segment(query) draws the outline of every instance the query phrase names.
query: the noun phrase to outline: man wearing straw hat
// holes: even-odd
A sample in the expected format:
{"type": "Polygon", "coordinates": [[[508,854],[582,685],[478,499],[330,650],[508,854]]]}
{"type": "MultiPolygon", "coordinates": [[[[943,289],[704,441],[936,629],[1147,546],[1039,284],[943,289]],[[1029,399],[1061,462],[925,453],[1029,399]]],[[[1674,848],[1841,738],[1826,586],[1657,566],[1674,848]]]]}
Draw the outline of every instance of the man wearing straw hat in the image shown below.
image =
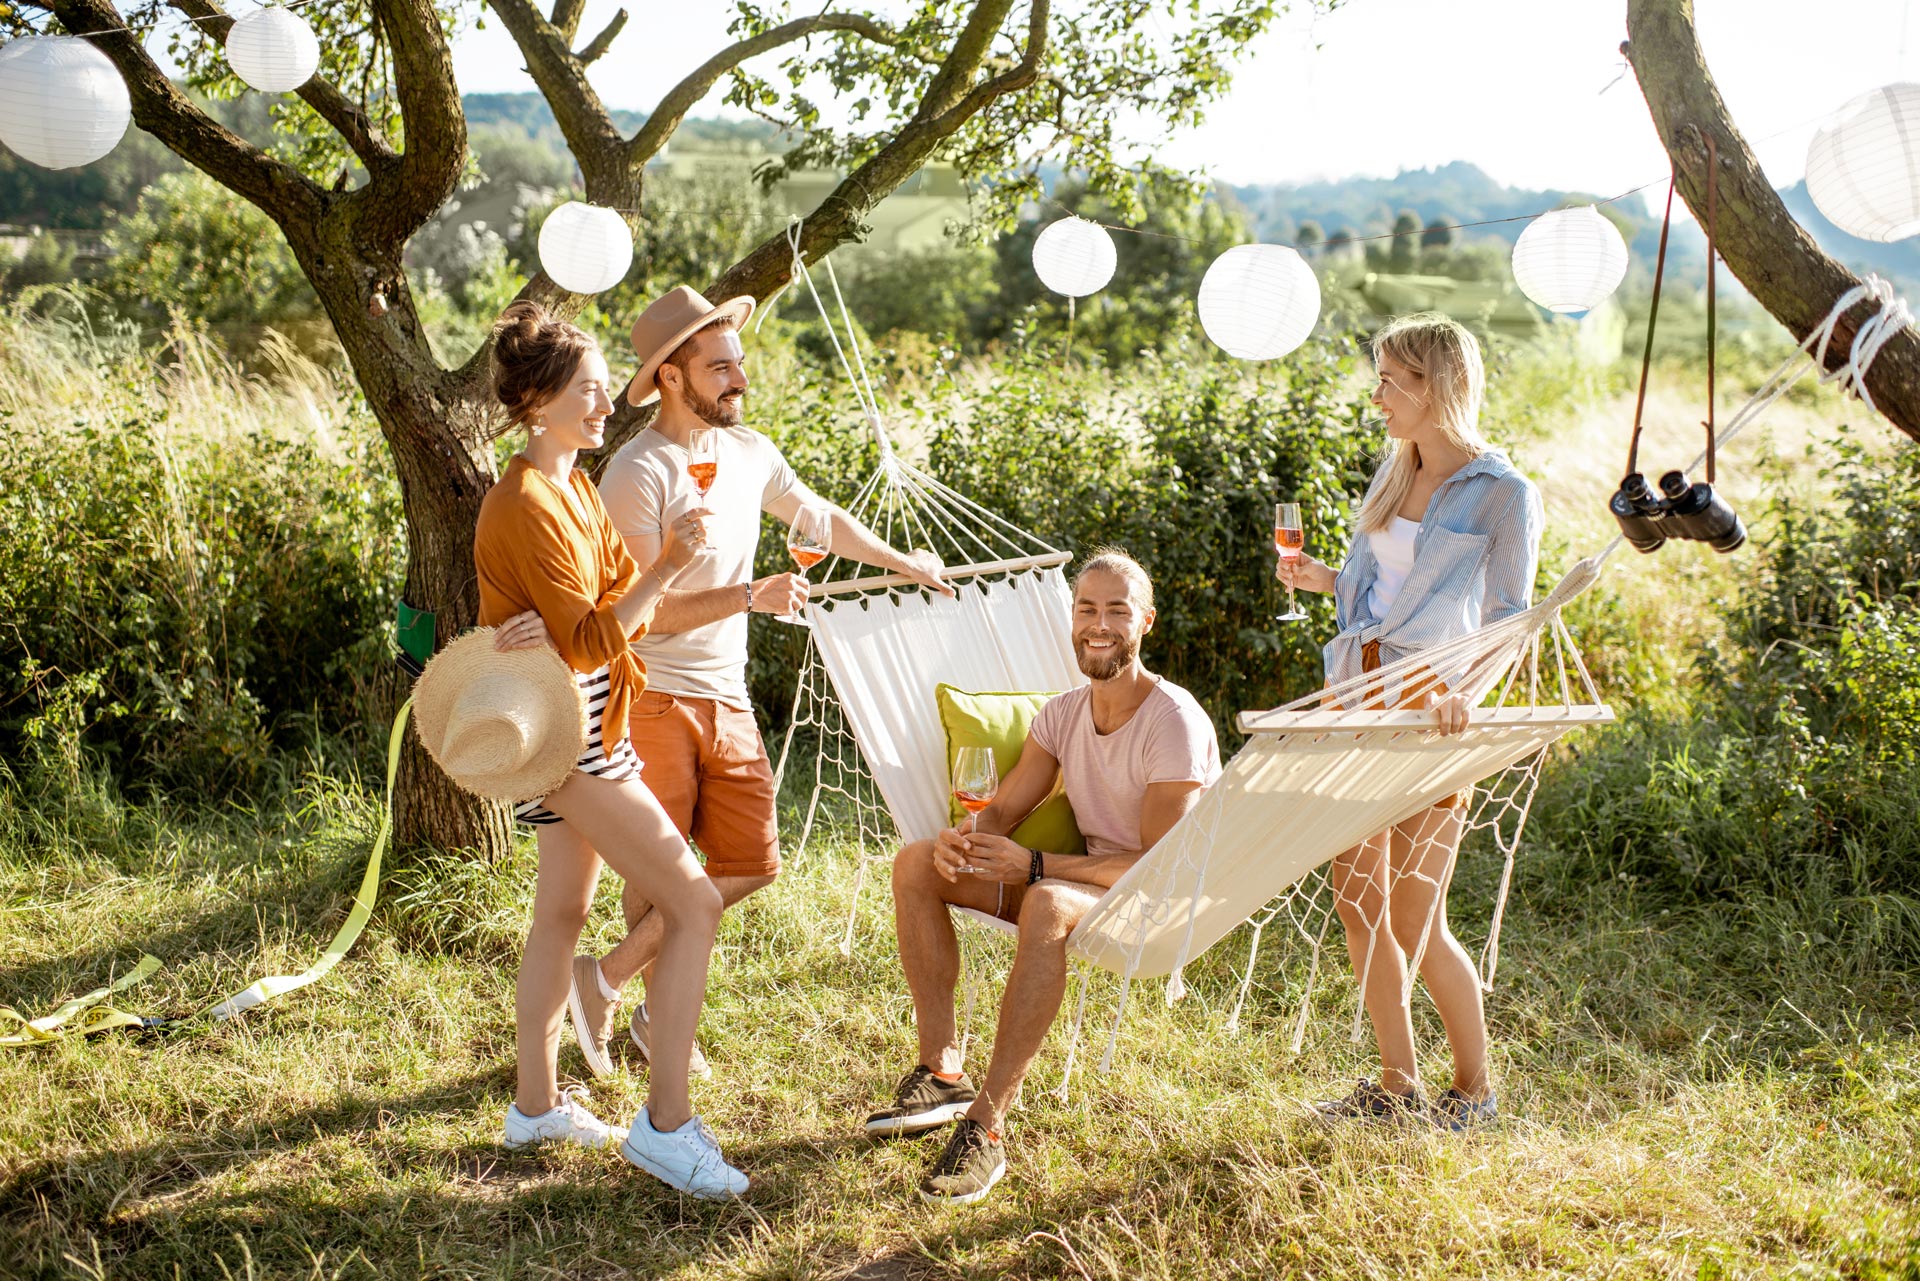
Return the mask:
{"type": "MultiPolygon", "coordinates": [[[[642,570],[660,557],[663,529],[689,507],[709,507],[707,549],[674,582],[634,650],[646,664],[647,685],[631,711],[630,731],[645,782],[683,834],[702,852],[712,881],[728,907],[772,882],[779,869],[773,772],[750,705],[746,681],[748,613],[796,616],[807,600],[807,580],[791,572],[752,577],[762,512],[791,524],[803,509],[825,510],[831,554],[884,568],[951,597],[939,558],[929,551],[898,552],[847,512],[820,499],[798,478],[771,439],[743,425],[744,398],[749,386],[740,332],[756,305],[750,296],[715,304],[683,285],[651,304],[634,323],[630,338],[640,366],[626,393],[632,405],[660,402],[658,416],[614,457],[599,484],[603,503],[642,570]],[[690,473],[692,435],[711,430],[710,487],[703,496],[690,473]]],[[[662,938],[661,921],[640,887],[627,883],[622,899],[628,935],[604,958],[576,956],[569,1009],[589,1070],[601,1077],[614,1071],[608,1053],[619,989],[636,975],[649,972],[662,938]]],[[[629,1018],[630,1038],[643,1056],[649,1053],[649,1020],[644,1000],[629,1018]]],[[[692,1069],[709,1072],[696,1045],[692,1069]]]]}

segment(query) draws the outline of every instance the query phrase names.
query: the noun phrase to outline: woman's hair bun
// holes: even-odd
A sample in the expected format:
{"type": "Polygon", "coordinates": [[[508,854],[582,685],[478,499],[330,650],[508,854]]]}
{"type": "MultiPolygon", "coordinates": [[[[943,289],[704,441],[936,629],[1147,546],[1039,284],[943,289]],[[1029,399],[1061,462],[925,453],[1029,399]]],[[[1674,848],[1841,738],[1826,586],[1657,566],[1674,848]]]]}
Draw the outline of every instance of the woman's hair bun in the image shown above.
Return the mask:
{"type": "Polygon", "coordinates": [[[584,355],[598,347],[593,338],[577,327],[552,315],[545,307],[531,300],[519,300],[507,306],[492,328],[492,367],[494,392],[509,414],[509,427],[529,425],[540,408],[567,387],[584,355]]]}

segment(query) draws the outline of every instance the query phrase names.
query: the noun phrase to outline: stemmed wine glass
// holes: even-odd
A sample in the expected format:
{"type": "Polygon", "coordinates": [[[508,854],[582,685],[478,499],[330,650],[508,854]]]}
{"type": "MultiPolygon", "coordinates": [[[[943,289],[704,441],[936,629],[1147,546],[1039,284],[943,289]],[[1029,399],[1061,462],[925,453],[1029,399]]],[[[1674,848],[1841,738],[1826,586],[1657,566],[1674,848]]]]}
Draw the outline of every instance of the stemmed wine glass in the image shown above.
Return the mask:
{"type": "MultiPolygon", "coordinates": [[[[788,549],[798,568],[800,577],[804,580],[807,571],[826,557],[830,550],[831,518],[827,508],[803,506],[796,512],[790,527],[787,542],[788,549]]],[[[810,625],[804,617],[796,612],[777,616],[779,621],[800,626],[810,625]]]]}
{"type": "MultiPolygon", "coordinates": [[[[1299,504],[1290,502],[1276,503],[1273,535],[1276,552],[1282,561],[1296,561],[1304,547],[1304,536],[1299,504]]],[[[1276,617],[1276,621],[1298,621],[1309,617],[1297,607],[1293,586],[1288,585],[1288,611],[1276,617]]]]}
{"type": "MultiPolygon", "coordinates": [[[[977,815],[989,805],[997,791],[998,783],[997,763],[992,748],[985,746],[963,746],[956,751],[952,769],[952,795],[970,815],[977,815]]],[[[963,866],[960,870],[970,872],[974,870],[971,866],[963,866]]]]}
{"type": "Polygon", "coordinates": [[[703,500],[715,482],[717,475],[716,433],[713,428],[693,428],[688,435],[688,472],[703,500]]]}
{"type": "Polygon", "coordinates": [[[991,803],[998,786],[997,764],[992,749],[984,746],[963,746],[956,751],[952,774],[953,796],[970,815],[977,815],[991,803]]]}

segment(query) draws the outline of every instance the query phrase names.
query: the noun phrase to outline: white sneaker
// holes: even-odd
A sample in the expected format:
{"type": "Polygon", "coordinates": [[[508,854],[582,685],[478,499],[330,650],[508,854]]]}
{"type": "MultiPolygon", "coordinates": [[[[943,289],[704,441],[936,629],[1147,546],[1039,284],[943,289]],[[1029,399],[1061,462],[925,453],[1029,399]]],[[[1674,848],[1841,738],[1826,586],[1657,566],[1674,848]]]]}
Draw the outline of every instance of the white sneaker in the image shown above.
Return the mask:
{"type": "Polygon", "coordinates": [[[612,1129],[589,1111],[581,1101],[589,1097],[584,1087],[575,1085],[562,1091],[560,1104],[549,1111],[530,1117],[521,1112],[516,1103],[510,1105],[504,1124],[504,1146],[512,1150],[547,1141],[561,1140],[596,1149],[611,1145],[613,1138],[612,1129]]]}
{"type": "Polygon", "coordinates": [[[707,1200],[741,1196],[749,1187],[747,1175],[725,1162],[715,1137],[697,1115],[674,1131],[662,1132],[654,1128],[646,1108],[640,1109],[619,1149],[630,1162],[680,1191],[707,1200]]]}

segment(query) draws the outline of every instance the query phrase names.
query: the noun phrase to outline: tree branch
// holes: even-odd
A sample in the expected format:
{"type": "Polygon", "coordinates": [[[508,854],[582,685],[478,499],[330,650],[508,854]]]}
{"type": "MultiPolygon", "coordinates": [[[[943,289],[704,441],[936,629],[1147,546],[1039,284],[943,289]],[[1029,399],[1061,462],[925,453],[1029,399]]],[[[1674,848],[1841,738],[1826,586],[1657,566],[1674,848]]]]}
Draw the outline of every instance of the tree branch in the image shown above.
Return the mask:
{"type": "Polygon", "coordinates": [[[825,31],[848,31],[889,47],[898,46],[901,37],[891,28],[870,16],[859,14],[822,13],[806,18],[794,19],[718,52],[668,92],[627,147],[634,161],[642,164],[659,152],[687,114],[723,76],[755,56],[825,31]]]}
{"type": "Polygon", "coordinates": [[[160,70],[146,52],[141,38],[126,27],[117,9],[107,0],[49,0],[50,7],[66,30],[86,32],[94,45],[115,64],[128,88],[134,121],[179,155],[267,213],[291,238],[294,227],[315,221],[326,208],[328,195],[294,167],[266,154],[201,111],[160,70]]]}
{"type": "MultiPolygon", "coordinates": [[[[1824,318],[1839,296],[1862,282],[1824,252],[1785,208],[1730,116],[1707,67],[1693,25],[1691,0],[1629,0],[1627,54],[1662,141],[1674,161],[1679,191],[1702,225],[1706,226],[1707,137],[1713,138],[1719,159],[1716,244],[1729,269],[1796,339],[1804,339],[1824,318]]],[[[1920,440],[1920,333],[1909,326],[1880,351],[1866,378],[1877,409],[1902,431],[1920,440]]],[[[1859,309],[1839,323],[1826,360],[1830,370],[1845,362],[1856,326],[1871,312],[1859,309]]]]}
{"type": "MultiPolygon", "coordinates": [[[[370,173],[386,168],[397,160],[397,155],[360,106],[348,98],[328,80],[316,75],[295,92],[339,134],[370,173]]],[[[205,30],[223,43],[235,20],[207,0],[167,0],[171,7],[195,20],[205,30]]]]}
{"type": "MultiPolygon", "coordinates": [[[[631,180],[615,171],[625,163],[625,141],[613,124],[610,113],[585,76],[585,64],[569,50],[571,37],[535,10],[530,0],[490,0],[490,5],[511,34],[526,61],[527,70],[551,108],[563,134],[591,188],[600,185],[623,185],[631,180]]],[[[566,15],[556,0],[556,16],[566,15]]]]}
{"type": "Polygon", "coordinates": [[[603,56],[627,23],[629,13],[623,8],[618,11],[605,28],[575,55],[583,67],[591,64],[603,56]]]}
{"type": "Polygon", "coordinates": [[[934,121],[934,127],[946,137],[996,99],[1030,86],[1038,79],[1048,46],[1047,29],[1050,13],[1050,0],[1034,0],[1030,8],[1027,46],[1020,62],[1008,70],[976,86],[934,121]]]}
{"type": "MultiPolygon", "coordinates": [[[[974,86],[995,35],[1011,9],[1013,0],[981,0],[910,122],[865,163],[850,174],[803,220],[798,251],[809,265],[856,234],[863,217],[910,176],[967,121],[998,98],[1033,84],[1048,51],[1049,0],[1031,0],[1026,47],[1017,66],[974,86]]],[[[716,300],[748,293],[762,302],[791,278],[793,250],[784,231],[769,238],[706,288],[707,296],[716,300]]],[[[607,426],[601,456],[610,456],[645,423],[623,399],[607,426]]],[[[668,108],[665,101],[646,126],[650,129],[662,120],[668,108]]],[[[711,66],[742,48],[738,45],[707,64],[711,66]]],[[[670,100],[702,73],[698,73],[669,95],[670,100]]]]}
{"type": "Polygon", "coordinates": [[[400,244],[438,211],[454,191],[465,165],[467,150],[466,121],[453,74],[451,55],[437,12],[430,0],[372,0],[373,12],[386,36],[406,147],[387,172],[375,172],[369,186],[354,194],[362,222],[380,238],[400,244]]]}
{"type": "Polygon", "coordinates": [[[584,14],[587,0],[556,0],[549,21],[559,33],[563,42],[570,45],[577,35],[580,22],[584,14]]]}

